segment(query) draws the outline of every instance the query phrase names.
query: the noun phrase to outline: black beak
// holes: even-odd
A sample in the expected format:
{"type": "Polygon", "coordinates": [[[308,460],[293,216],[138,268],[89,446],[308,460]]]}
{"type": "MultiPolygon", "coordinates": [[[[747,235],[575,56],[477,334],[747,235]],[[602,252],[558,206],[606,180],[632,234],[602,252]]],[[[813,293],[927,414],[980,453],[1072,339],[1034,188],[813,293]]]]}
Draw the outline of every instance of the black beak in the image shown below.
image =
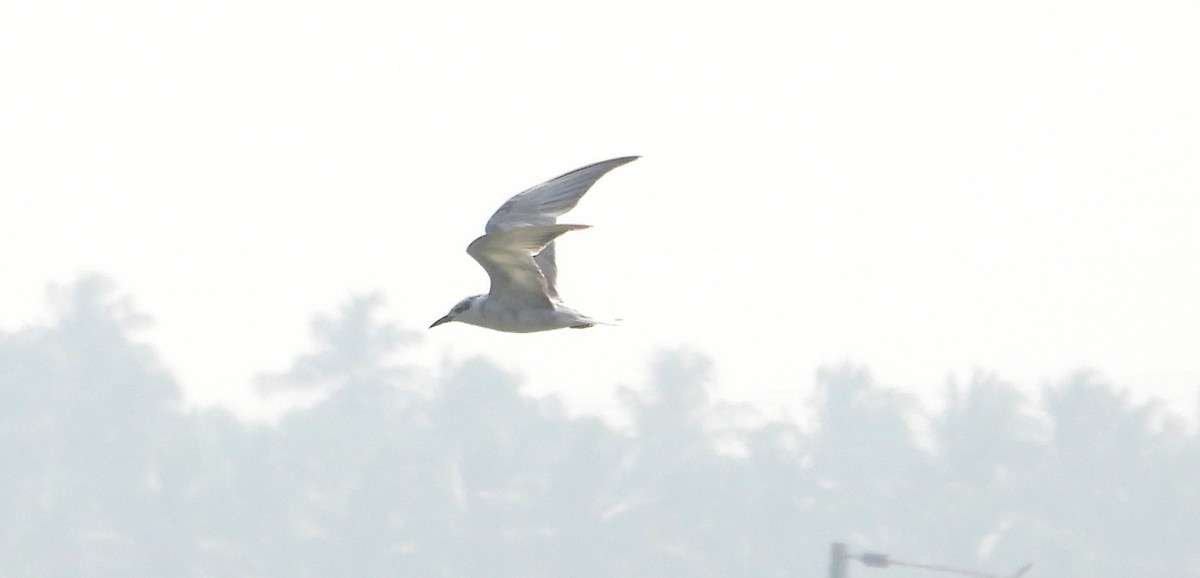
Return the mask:
{"type": "Polygon", "coordinates": [[[448,315],[442,317],[433,323],[429,328],[431,329],[439,325],[452,321],[452,318],[448,315]]]}

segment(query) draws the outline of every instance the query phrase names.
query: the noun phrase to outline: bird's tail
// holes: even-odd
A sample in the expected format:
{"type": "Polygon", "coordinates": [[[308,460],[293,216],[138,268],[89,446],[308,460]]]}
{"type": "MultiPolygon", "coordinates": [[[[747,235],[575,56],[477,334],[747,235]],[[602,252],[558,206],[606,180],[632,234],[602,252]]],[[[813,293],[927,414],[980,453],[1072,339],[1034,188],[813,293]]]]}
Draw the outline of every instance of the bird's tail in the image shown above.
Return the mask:
{"type": "Polygon", "coordinates": [[[619,318],[611,320],[603,320],[588,318],[579,324],[571,326],[571,328],[581,329],[588,328],[598,325],[611,326],[620,326],[622,319],[619,318]]]}

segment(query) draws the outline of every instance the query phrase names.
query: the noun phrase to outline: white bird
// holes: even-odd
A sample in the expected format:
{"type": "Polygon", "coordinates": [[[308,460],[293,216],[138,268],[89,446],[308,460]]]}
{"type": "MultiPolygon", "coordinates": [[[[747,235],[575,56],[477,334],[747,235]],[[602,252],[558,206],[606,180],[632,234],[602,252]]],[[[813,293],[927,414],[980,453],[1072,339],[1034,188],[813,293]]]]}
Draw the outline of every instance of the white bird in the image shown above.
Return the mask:
{"type": "Polygon", "coordinates": [[[563,304],[556,289],[555,239],[566,232],[588,228],[588,225],[556,224],[556,218],[571,210],[598,179],[614,168],[636,160],[638,156],[629,156],[600,162],[572,171],[533,187],[511,198],[500,207],[487,222],[484,235],[477,238],[467,247],[467,253],[481,265],[491,279],[489,293],[465,298],[455,305],[450,312],[433,323],[429,328],[455,321],[500,331],[522,333],[567,328],[585,328],[605,323],[589,317],[563,304]]]}

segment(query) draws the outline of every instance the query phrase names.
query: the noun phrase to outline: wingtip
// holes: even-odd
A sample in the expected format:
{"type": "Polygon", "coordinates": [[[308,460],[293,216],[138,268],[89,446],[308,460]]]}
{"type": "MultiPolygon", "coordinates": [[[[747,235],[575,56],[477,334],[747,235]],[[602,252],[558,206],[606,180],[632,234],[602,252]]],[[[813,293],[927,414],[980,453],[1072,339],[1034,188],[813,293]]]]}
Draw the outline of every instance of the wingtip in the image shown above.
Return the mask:
{"type": "Polygon", "coordinates": [[[584,169],[601,165],[611,165],[610,169],[632,162],[641,158],[641,155],[632,155],[626,156],[612,158],[594,163],[582,168],[584,169]]]}
{"type": "Polygon", "coordinates": [[[563,224],[559,223],[561,224],[549,225],[546,227],[551,227],[558,228],[561,232],[560,234],[568,232],[581,230],[593,228],[591,225],[577,224],[563,224]]]}

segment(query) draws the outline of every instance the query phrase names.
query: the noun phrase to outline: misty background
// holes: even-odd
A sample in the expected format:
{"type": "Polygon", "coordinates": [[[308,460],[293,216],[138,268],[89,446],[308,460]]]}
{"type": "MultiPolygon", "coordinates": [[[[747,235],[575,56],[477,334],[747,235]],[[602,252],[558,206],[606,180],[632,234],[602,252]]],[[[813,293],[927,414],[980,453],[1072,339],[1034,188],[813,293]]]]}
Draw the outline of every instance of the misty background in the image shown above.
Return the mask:
{"type": "MultiPolygon", "coordinates": [[[[287,372],[259,377],[261,395],[299,394],[305,400],[274,423],[240,421],[225,409],[186,407],[179,383],[140,334],[148,319],[111,280],[93,275],[49,291],[53,319],[0,335],[0,574],[7,576],[161,577],[166,576],[644,576],[648,577],[825,576],[830,541],[846,540],[854,551],[883,551],[902,561],[947,564],[1005,575],[1032,561],[1031,576],[1175,578],[1200,575],[1200,434],[1162,404],[1133,402],[1126,391],[1093,374],[1077,374],[1029,395],[996,375],[980,372],[963,381],[940,384],[942,409],[930,412],[910,394],[878,385],[867,367],[846,364],[788,378],[793,396],[812,408],[811,423],[765,418],[750,407],[714,403],[711,361],[703,352],[665,349],[641,365],[642,379],[621,391],[630,426],[620,429],[595,416],[569,414],[556,396],[529,396],[520,380],[485,357],[445,363],[431,375],[405,362],[423,338],[379,315],[379,296],[354,297],[312,321],[315,349],[298,356],[287,372]]],[[[851,576],[918,576],[914,570],[853,568],[851,576]]]]}
{"type": "MultiPolygon", "coordinates": [[[[824,576],[832,540],[903,559],[1008,574],[1033,561],[1033,577],[1200,577],[1197,421],[1200,416],[1200,73],[1200,4],[1190,0],[899,0],[692,2],[289,0],[129,1],[0,1],[0,576],[824,576]],[[570,305],[623,326],[514,336],[460,325],[424,330],[461,297],[487,290],[486,276],[463,250],[502,201],[525,188],[591,162],[630,154],[643,158],[604,177],[568,217],[594,227],[559,239],[560,290],[570,305]]],[[[852,566],[852,576],[916,577],[922,572],[852,566]]]]}
{"type": "Polygon", "coordinates": [[[486,276],[463,251],[504,199],[549,178],[602,159],[639,154],[643,158],[604,177],[568,216],[594,228],[561,238],[559,283],[566,302],[593,316],[625,319],[622,331],[513,336],[452,326],[429,334],[420,365],[485,356],[526,379],[533,391],[560,396],[572,412],[614,412],[622,406],[613,385],[643,380],[638,364],[607,364],[605,358],[642,359],[658,348],[692,347],[713,356],[720,400],[778,407],[791,398],[779,375],[811,375],[819,366],[861,359],[881,381],[936,399],[945,377],[994,369],[1028,390],[1087,367],[1128,385],[1139,402],[1158,397],[1190,411],[1200,379],[1200,239],[1195,222],[1200,210],[1200,84],[1193,55],[1200,54],[1200,5],[1189,0],[961,2],[948,0],[754,1],[743,3],[465,1],[449,2],[235,0],[101,3],[61,0],[0,3],[0,273],[0,327],[11,329],[48,319],[41,288],[94,270],[113,277],[159,322],[145,330],[191,400],[256,418],[276,411],[253,393],[255,374],[282,371],[310,345],[307,319],[351,294],[383,293],[387,317],[425,327],[464,296],[486,291],[486,276]]]}

